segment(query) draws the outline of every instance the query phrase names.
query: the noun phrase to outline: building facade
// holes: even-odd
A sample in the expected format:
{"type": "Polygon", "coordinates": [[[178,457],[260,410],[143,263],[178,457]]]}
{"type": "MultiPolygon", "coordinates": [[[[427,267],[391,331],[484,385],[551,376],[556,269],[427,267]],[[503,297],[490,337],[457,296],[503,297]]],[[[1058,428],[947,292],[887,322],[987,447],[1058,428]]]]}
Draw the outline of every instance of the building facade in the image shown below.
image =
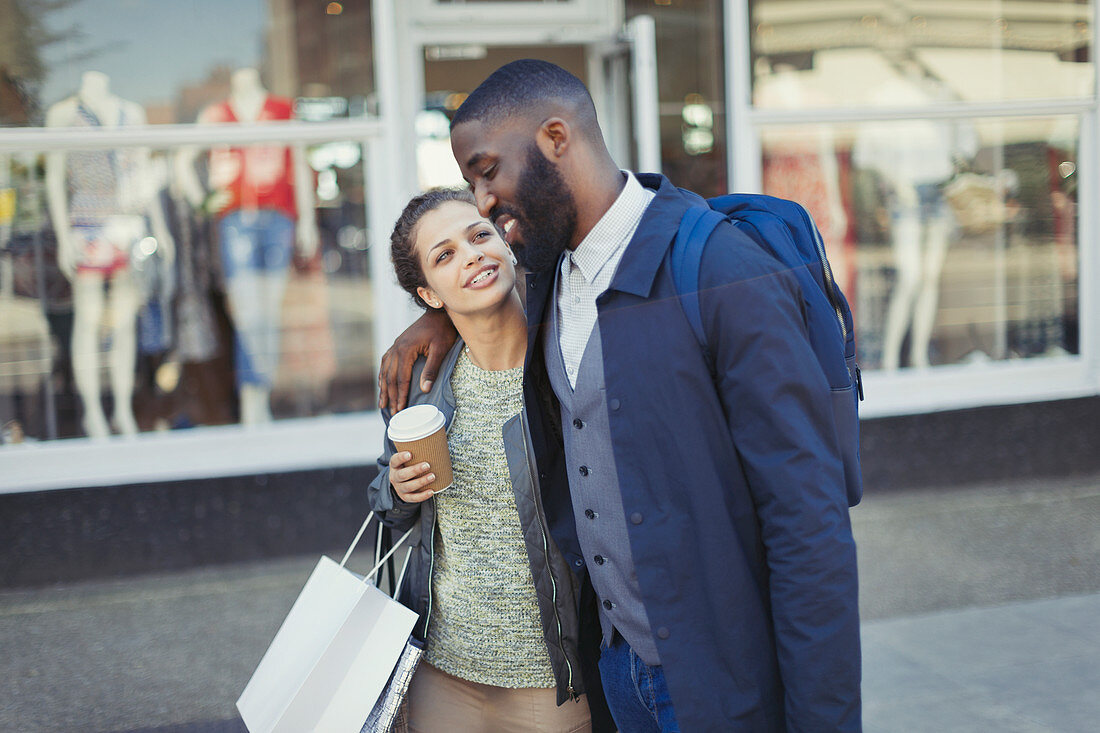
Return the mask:
{"type": "MultiPolygon", "coordinates": [[[[407,198],[424,187],[461,184],[447,142],[448,117],[491,70],[515,58],[542,57],[572,70],[590,87],[611,149],[624,168],[659,172],[704,195],[754,190],[801,201],[816,218],[834,271],[854,310],[865,388],[865,433],[878,450],[917,435],[940,466],[997,461],[1004,448],[984,454],[972,410],[984,410],[989,423],[1011,422],[1022,445],[1035,443],[1043,426],[1069,433],[1080,416],[1095,416],[1100,386],[1100,130],[1097,101],[1095,0],[391,0],[40,4],[0,0],[0,454],[0,495],[320,471],[354,471],[373,462],[382,436],[375,376],[380,354],[416,313],[388,266],[388,230],[407,198]],[[914,416],[931,414],[938,433],[930,439],[914,416]]],[[[877,452],[864,460],[891,464],[882,481],[905,472],[905,461],[877,452]]]]}

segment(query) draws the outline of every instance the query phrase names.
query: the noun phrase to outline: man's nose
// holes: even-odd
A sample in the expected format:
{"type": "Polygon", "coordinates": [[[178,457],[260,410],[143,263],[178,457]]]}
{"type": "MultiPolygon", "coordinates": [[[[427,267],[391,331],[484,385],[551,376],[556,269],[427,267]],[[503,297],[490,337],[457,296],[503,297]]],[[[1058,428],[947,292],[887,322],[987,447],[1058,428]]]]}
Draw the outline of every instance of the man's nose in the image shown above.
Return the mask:
{"type": "Polygon", "coordinates": [[[478,211],[482,217],[489,218],[492,211],[498,202],[494,194],[490,193],[484,185],[479,184],[475,189],[474,193],[478,211]]]}

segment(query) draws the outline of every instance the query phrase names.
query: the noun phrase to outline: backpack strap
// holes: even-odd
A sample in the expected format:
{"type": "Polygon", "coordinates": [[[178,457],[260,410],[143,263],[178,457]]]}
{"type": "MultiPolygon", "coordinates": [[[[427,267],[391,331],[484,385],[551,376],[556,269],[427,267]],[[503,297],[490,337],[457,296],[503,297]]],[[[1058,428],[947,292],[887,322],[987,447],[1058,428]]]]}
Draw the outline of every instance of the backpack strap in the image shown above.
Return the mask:
{"type": "Polygon", "coordinates": [[[712,232],[727,217],[707,206],[692,206],[684,213],[674,242],[670,252],[670,269],[676,291],[685,315],[699,343],[708,365],[713,373],[713,361],[707,345],[699,299],[699,274],[703,252],[712,232]]]}

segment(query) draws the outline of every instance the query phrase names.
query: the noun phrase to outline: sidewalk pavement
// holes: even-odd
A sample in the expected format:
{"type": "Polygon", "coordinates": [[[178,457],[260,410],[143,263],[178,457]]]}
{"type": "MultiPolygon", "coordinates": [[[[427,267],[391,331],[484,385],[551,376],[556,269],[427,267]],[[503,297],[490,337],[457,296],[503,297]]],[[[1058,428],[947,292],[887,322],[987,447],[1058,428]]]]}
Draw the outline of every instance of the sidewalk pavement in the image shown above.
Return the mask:
{"type": "Polygon", "coordinates": [[[866,623],[863,629],[865,731],[909,733],[1088,733],[1100,730],[1100,593],[995,607],[952,611],[866,623]]]}
{"type": "MultiPolygon", "coordinates": [[[[864,720],[867,733],[941,731],[1069,733],[1098,730],[1100,703],[1100,476],[1088,478],[870,496],[852,514],[860,555],[864,672],[864,720]]],[[[166,733],[229,733],[243,730],[233,705],[317,559],[293,559],[49,588],[0,592],[0,732],[75,731],[166,733]]],[[[362,556],[350,564],[363,567],[362,556]]]]}

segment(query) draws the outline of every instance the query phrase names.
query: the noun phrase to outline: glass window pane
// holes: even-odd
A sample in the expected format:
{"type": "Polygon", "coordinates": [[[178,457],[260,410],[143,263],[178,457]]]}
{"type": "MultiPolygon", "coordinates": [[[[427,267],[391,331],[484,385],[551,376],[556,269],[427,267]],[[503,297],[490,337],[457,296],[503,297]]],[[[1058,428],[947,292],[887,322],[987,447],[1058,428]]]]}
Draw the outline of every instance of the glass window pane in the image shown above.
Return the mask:
{"type": "Polygon", "coordinates": [[[674,3],[655,3],[650,0],[628,0],[625,4],[627,18],[643,14],[652,16],[655,21],[661,145],[663,172],[676,184],[706,196],[714,196],[728,193],[727,166],[723,24],[722,2],[718,0],[684,0],[674,3]]]}
{"type": "MultiPolygon", "coordinates": [[[[54,3],[9,0],[3,4],[6,16],[0,26],[0,125],[42,125],[55,105],[84,96],[94,101],[106,95],[130,101],[142,119],[152,123],[193,123],[204,108],[227,97],[240,83],[233,73],[244,68],[258,71],[258,81],[274,95],[295,99],[295,116],[306,120],[362,115],[374,90],[369,0],[348,0],[342,3],[305,3],[288,0],[221,2],[214,0],[183,0],[168,3],[151,0],[113,0],[54,3]]],[[[116,120],[104,119],[97,124],[112,125],[116,120]]]]}
{"type": "Polygon", "coordinates": [[[1087,0],[1049,0],[1044,2],[1008,3],[997,0],[975,0],[963,3],[937,0],[895,2],[886,0],[852,3],[822,2],[818,0],[750,0],[752,29],[751,40],[754,81],[753,99],[757,108],[796,109],[842,106],[900,106],[932,104],[945,101],[988,102],[1046,98],[1083,98],[1093,94],[1092,33],[1093,4],[1087,0]]]}
{"type": "Polygon", "coordinates": [[[776,126],[762,130],[764,192],[802,202],[811,212],[824,236],[834,272],[854,311],[861,364],[866,369],[893,369],[1078,354],[1078,258],[1077,201],[1079,121],[1076,116],[958,121],[914,120],[838,125],[776,126]]]}
{"type": "Polygon", "coordinates": [[[0,424],[12,423],[29,440],[87,435],[98,436],[241,422],[252,424],[278,419],[374,409],[374,356],[371,352],[371,306],[361,142],[333,142],[296,150],[272,144],[210,149],[80,151],[0,156],[0,424]]]}

